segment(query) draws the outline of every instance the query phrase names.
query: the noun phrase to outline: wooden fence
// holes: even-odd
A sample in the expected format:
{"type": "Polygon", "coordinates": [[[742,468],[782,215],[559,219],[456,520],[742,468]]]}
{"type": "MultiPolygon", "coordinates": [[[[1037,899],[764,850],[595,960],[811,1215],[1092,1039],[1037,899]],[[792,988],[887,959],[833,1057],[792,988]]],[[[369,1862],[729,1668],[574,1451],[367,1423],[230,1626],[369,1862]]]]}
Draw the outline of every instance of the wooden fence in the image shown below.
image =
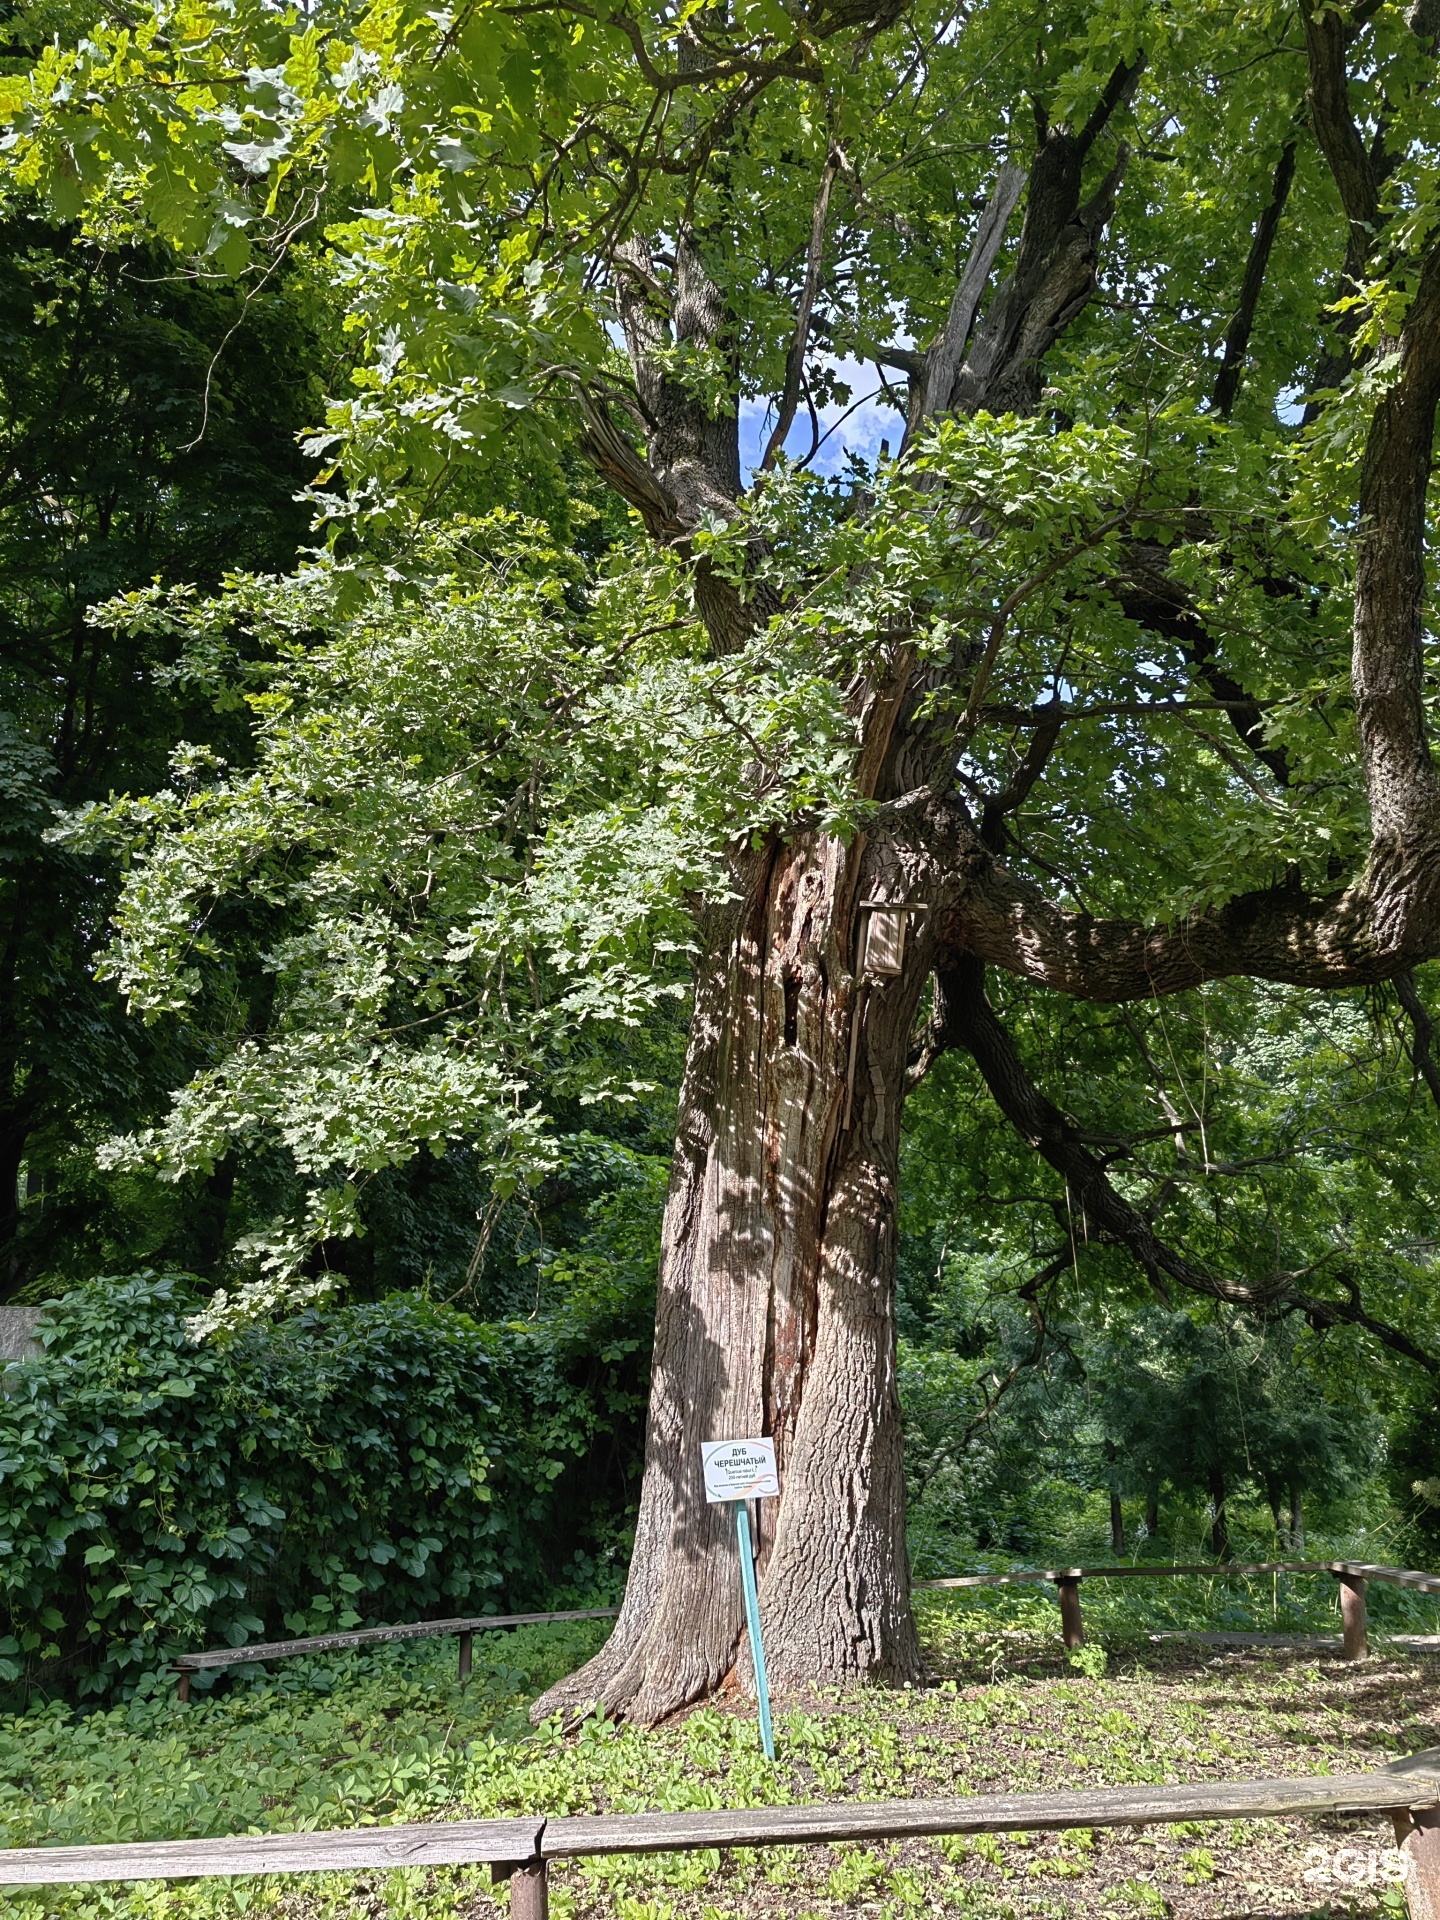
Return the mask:
{"type": "Polygon", "coordinates": [[[1316,1562],[1219,1563],[1184,1565],[1145,1564],[1094,1568],[1072,1568],[971,1575],[916,1583],[919,1588],[932,1591],[1021,1584],[1053,1584],[1057,1588],[1064,1645],[1074,1648],[1084,1643],[1079,1591],[1081,1580],[1192,1576],[1237,1578],[1268,1574],[1329,1573],[1339,1582],[1342,1616],[1342,1653],[1347,1659],[1363,1659],[1368,1652],[1367,1583],[1374,1581],[1440,1596],[1440,1576],[1368,1563],[1337,1561],[1316,1562]]]}
{"type": "MultiPolygon", "coordinates": [[[[549,1861],[599,1855],[899,1839],[988,1832],[1041,1831],[1243,1819],[1389,1813],[1405,1856],[1411,1920],[1440,1920],[1440,1749],[1431,1749],[1374,1774],[1214,1784],[1134,1787],[929,1801],[464,1822],[154,1843],[0,1850],[0,1886],[489,1864],[495,1881],[510,1881],[513,1920],[546,1920],[549,1861]]],[[[1356,1562],[1326,1561],[1068,1568],[976,1575],[919,1583],[930,1592],[1013,1584],[1054,1584],[1067,1646],[1082,1643],[1079,1585],[1084,1579],[1326,1573],[1340,1581],[1346,1656],[1359,1659],[1366,1651],[1365,1586],[1372,1580],[1440,1595],[1440,1576],[1356,1562]]],[[[469,1674],[473,1633],[514,1626],[615,1617],[616,1608],[536,1614],[475,1616],[372,1628],[179,1655],[175,1663],[184,1700],[194,1671],[412,1638],[454,1634],[460,1641],[460,1677],[469,1674]]]]}
{"type": "Polygon", "coordinates": [[[1389,1813],[1404,1855],[1411,1920],[1440,1920],[1440,1749],[1431,1749],[1372,1774],[1191,1785],[1152,1785],[937,1800],[476,1821],[122,1845],[0,1850],[0,1886],[109,1881],[159,1881],[217,1875],[279,1874],[490,1864],[494,1880],[511,1882],[511,1920],[547,1920],[549,1862],[606,1855],[902,1839],[964,1834],[1128,1827],[1189,1822],[1389,1813]]]}
{"type": "MultiPolygon", "coordinates": [[[[1071,1568],[980,1574],[916,1583],[917,1590],[935,1591],[1022,1584],[1052,1584],[1057,1588],[1064,1645],[1073,1648],[1084,1643],[1079,1590],[1081,1580],[1199,1576],[1233,1578],[1282,1573],[1328,1573],[1340,1582],[1343,1632],[1342,1648],[1345,1658],[1362,1659],[1368,1650],[1366,1587],[1371,1580],[1440,1595],[1440,1575],[1347,1561],[1172,1565],[1154,1564],[1091,1568],[1071,1568]]],[[[188,1701],[193,1672],[414,1638],[453,1635],[459,1640],[458,1669],[462,1682],[471,1674],[474,1633],[510,1627],[616,1617],[618,1608],[601,1608],[548,1613],[460,1617],[324,1634],[271,1643],[258,1643],[178,1655],[173,1662],[179,1700],[188,1701]]]]}
{"type": "Polygon", "coordinates": [[[331,1633],[272,1643],[256,1643],[179,1655],[172,1664],[177,1675],[177,1696],[182,1702],[188,1700],[193,1672],[361,1646],[425,1637],[455,1635],[459,1642],[459,1678],[466,1681],[472,1669],[473,1635],[478,1632],[523,1625],[553,1624],[566,1621],[615,1617],[619,1609],[604,1608],[531,1614],[460,1617],[331,1633]]]}

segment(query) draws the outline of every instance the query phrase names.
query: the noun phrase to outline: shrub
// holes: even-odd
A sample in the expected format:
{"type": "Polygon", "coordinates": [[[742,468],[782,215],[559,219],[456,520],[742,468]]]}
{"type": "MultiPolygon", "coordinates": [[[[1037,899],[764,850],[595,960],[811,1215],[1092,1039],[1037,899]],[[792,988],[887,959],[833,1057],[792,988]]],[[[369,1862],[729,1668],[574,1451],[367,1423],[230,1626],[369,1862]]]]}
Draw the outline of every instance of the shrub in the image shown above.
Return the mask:
{"type": "Polygon", "coordinates": [[[193,1345],[185,1321],[201,1302],[189,1276],[145,1274],[95,1280],[48,1307],[40,1328],[44,1357],[11,1370],[0,1406],[0,1597],[0,1677],[110,1694],[174,1651],[210,1644],[525,1604],[544,1587],[547,1549],[583,1541],[586,1514],[557,1511],[557,1487],[604,1427],[634,1451],[639,1382],[568,1364],[570,1346],[589,1344],[580,1326],[485,1325],[414,1294],[302,1314],[276,1327],[251,1329],[226,1344],[193,1345]]]}

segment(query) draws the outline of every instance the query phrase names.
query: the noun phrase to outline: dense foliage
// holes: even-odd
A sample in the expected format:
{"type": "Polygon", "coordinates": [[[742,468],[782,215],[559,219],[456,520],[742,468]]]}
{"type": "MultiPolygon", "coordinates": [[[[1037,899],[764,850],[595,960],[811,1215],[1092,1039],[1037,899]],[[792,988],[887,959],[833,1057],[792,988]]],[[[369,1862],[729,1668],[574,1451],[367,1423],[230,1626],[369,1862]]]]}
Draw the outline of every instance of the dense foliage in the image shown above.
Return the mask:
{"type": "MultiPolygon", "coordinates": [[[[1065,1484],[1115,1488],[1125,1499],[1131,1540],[1155,1489],[1210,1504],[1218,1482],[1261,1502],[1271,1552],[1291,1546],[1291,1513],[1369,1479],[1375,1500],[1393,1499],[1406,1553],[1432,1556],[1440,1476],[1440,1433],[1429,1372],[1345,1331],[1227,1306],[1156,1302],[1128,1260],[1072,1210],[1062,1177],[1042,1165],[999,1113],[974,1065],[958,1053],[940,1062],[909,1104],[903,1173],[901,1325],[907,1337],[906,1404],[912,1415],[912,1485],[980,1544],[1034,1546],[1056,1532],[1065,1484]]],[[[1438,1229],[1432,1206],[1440,1185],[1440,1115],[1414,1065],[1403,1015],[1389,994],[1317,995],[1217,982],[1200,993],[1119,1011],[1078,1009],[1014,988],[1002,997],[1036,1077],[1105,1150],[1124,1190],[1219,1270],[1288,1267],[1333,1276],[1410,1329],[1423,1353],[1440,1343],[1429,1265],[1438,1229]]]]}
{"type": "Polygon", "coordinates": [[[573,1288],[564,1320],[483,1324],[417,1294],[293,1317],[280,1326],[197,1347],[186,1330],[198,1296],[185,1276],[104,1277],[49,1306],[42,1327],[45,1356],[11,1370],[0,1406],[0,1586],[8,1635],[0,1641],[1,1677],[91,1694],[129,1685],[175,1650],[369,1623],[537,1604],[557,1580],[594,1588],[627,1500],[639,1404],[633,1362],[646,1304],[573,1288]]]}
{"type": "MultiPolygon", "coordinates": [[[[90,965],[118,885],[116,868],[46,839],[61,810],[161,779],[177,738],[242,749],[233,720],[163,676],[174,650],[154,634],[129,634],[86,617],[93,603],[154,580],[218,582],[227,568],[290,566],[309,519],[297,497],[309,470],[293,439],[331,364],[323,316],[296,272],[248,298],[234,288],[177,281],[155,248],[86,246],[18,206],[0,224],[0,435],[6,475],[0,489],[0,1283],[8,1292],[57,1267],[93,1273],[108,1259],[142,1260],[167,1239],[164,1256],[206,1269],[225,1243],[225,1182],[193,1181],[176,1197],[96,1179],[92,1149],[110,1130],[143,1116],[205,1047],[203,1038],[129,1023],[90,965]]],[[[206,1004],[211,1027],[247,1017],[244,961],[206,1004]]]]}

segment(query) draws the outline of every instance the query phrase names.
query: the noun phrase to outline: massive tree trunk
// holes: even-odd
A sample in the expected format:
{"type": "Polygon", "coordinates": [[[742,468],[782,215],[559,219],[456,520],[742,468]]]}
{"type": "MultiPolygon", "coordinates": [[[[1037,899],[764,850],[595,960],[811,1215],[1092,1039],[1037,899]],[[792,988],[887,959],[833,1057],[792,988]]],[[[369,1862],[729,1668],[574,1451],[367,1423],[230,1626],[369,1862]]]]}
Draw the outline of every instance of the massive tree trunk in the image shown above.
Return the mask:
{"type": "Polygon", "coordinates": [[[749,857],[735,875],[737,900],[709,912],[664,1230],[645,1474],[634,1554],[621,1620],[601,1656],[541,1701],[538,1712],[593,1704],[648,1722],[713,1690],[738,1661],[743,1624],[731,1513],[705,1503],[699,1446],[708,1439],[767,1434],[775,1437],[783,1496],[760,1504],[759,1563],[768,1670],[775,1686],[915,1679],[921,1663],[909,1605],[894,1318],[895,1195],[901,1102],[911,1029],[933,955],[932,912],[877,914],[871,901],[916,903],[927,875],[899,863],[886,844],[808,833],[749,857]]]}
{"type": "MultiPolygon", "coordinates": [[[[733,902],[708,910],[663,1242],[645,1472],[634,1553],[621,1618],[601,1655],[535,1704],[534,1716],[593,1704],[649,1722],[711,1691],[741,1659],[742,1614],[730,1514],[703,1501],[700,1442],[762,1433],[775,1437],[783,1494],[759,1511],[761,1598],[769,1673],[775,1686],[914,1679],[921,1659],[910,1609],[894,1323],[895,1203],[900,1120],[917,1005],[979,849],[962,812],[945,806],[947,735],[925,718],[927,693],[901,635],[887,671],[857,693],[856,790],[890,805],[890,827],[850,841],[803,829],[736,864],[733,902]]],[[[1084,128],[1043,131],[1013,272],[978,329],[974,315],[1023,183],[1018,169],[1004,168],[945,326],[912,372],[911,432],[944,407],[1034,403],[1040,358],[1093,291],[1098,243],[1113,204],[1118,165],[1084,198],[1085,161],[1140,70],[1123,64],[1084,128]]],[[[726,324],[696,240],[680,237],[667,315],[657,311],[650,250],[630,240],[617,258],[618,300],[649,430],[649,463],[639,461],[592,398],[586,419],[589,455],[661,540],[680,545],[706,514],[729,508],[740,483],[735,444],[675,384],[658,349],[666,336],[715,343],[726,324]]],[[[769,608],[696,568],[697,603],[717,651],[729,651],[769,608]]]]}

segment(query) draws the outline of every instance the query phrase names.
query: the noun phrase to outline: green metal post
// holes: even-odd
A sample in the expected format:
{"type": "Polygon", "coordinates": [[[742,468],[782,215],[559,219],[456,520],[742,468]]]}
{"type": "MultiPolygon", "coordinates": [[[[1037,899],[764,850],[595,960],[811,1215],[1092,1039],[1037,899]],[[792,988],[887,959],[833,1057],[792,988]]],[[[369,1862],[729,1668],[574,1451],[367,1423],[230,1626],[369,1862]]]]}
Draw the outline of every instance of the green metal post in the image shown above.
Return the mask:
{"type": "Polygon", "coordinates": [[[774,1761],[775,1753],[751,1536],[747,1501],[732,1502],[735,1509],[743,1594],[748,1634],[756,1683],[762,1745],[767,1759],[774,1761]]]}

